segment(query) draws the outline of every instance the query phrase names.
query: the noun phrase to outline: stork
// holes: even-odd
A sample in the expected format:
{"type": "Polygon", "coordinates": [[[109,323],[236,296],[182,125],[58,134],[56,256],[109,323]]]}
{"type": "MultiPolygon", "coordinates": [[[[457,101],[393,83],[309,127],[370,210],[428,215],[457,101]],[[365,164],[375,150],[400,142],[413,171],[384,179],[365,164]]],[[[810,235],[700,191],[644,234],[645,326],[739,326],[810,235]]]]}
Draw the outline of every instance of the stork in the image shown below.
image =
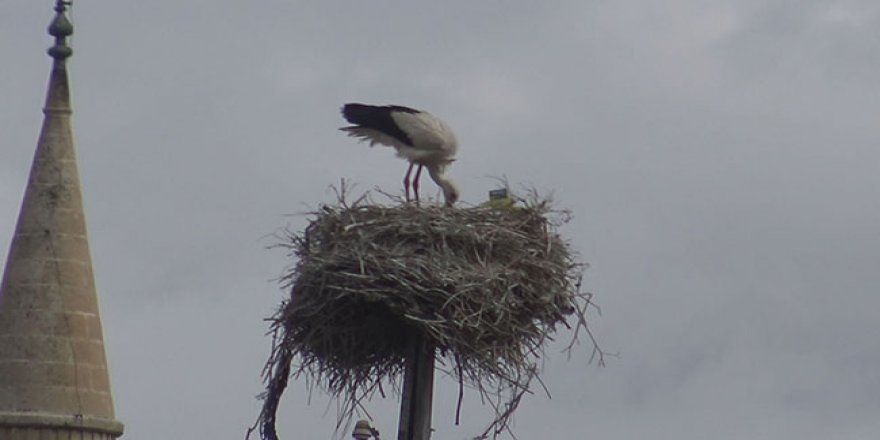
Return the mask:
{"type": "Polygon", "coordinates": [[[419,181],[423,167],[427,169],[430,177],[442,189],[447,207],[451,206],[458,200],[459,191],[456,185],[444,175],[446,167],[452,162],[457,151],[457,141],[451,128],[441,120],[429,113],[411,108],[397,105],[376,106],[357,103],[348,103],[343,106],[341,111],[344,118],[353,125],[339,128],[350,136],[369,142],[371,146],[378,144],[394,147],[397,152],[397,156],[408,160],[410,164],[403,180],[406,200],[410,202],[410,183],[417,203],[419,202],[419,181]],[[418,165],[414,178],[410,180],[413,168],[418,165]]]}

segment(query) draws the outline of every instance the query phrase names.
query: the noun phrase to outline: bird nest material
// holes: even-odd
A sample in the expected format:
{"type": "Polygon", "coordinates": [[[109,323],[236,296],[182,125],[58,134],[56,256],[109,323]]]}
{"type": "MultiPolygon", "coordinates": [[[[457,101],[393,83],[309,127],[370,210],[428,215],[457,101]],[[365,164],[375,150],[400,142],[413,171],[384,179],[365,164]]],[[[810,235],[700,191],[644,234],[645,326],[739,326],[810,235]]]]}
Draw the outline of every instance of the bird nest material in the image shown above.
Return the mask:
{"type": "Polygon", "coordinates": [[[496,436],[508,428],[508,421],[523,395],[530,391],[544,347],[559,325],[575,329],[568,351],[576,343],[580,328],[588,332],[600,364],[602,354],[588,329],[586,317],[592,296],[579,290],[583,268],[555,228],[569,219],[566,212],[552,211],[550,201],[534,197],[526,206],[508,209],[476,208],[455,209],[406,205],[388,207],[358,202],[348,206],[342,197],[339,204],[320,207],[302,234],[286,233],[281,242],[298,261],[282,278],[291,295],[270,320],[274,338],[272,353],[265,368],[266,391],[258,426],[264,440],[276,440],[275,418],[278,402],[289,377],[304,377],[311,388],[319,388],[343,402],[339,422],[348,421],[377,390],[384,396],[383,383],[397,384],[402,376],[411,335],[421,335],[435,346],[440,366],[460,384],[457,423],[465,384],[494,406],[496,417],[479,438],[496,436]]]}

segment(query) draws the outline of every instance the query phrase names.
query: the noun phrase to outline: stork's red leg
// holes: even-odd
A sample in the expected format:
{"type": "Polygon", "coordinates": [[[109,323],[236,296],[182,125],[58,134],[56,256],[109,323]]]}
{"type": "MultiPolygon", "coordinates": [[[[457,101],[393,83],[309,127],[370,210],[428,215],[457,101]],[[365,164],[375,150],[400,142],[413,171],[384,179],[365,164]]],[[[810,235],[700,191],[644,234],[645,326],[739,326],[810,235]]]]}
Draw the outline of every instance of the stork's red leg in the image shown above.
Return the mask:
{"type": "Polygon", "coordinates": [[[418,205],[419,203],[419,185],[420,177],[423,167],[424,166],[420,164],[418,168],[412,184],[414,192],[416,204],[418,205]]]}
{"type": "Polygon", "coordinates": [[[405,199],[408,203],[410,200],[410,176],[413,168],[415,164],[411,162],[404,177],[403,183],[405,190],[405,199]]]}

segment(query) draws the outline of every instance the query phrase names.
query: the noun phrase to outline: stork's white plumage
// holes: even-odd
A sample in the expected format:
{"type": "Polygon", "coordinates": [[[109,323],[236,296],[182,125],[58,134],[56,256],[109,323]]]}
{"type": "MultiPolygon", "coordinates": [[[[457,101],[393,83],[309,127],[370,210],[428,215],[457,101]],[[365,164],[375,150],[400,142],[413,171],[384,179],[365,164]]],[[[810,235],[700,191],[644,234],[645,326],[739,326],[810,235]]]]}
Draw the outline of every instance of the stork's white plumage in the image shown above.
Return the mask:
{"type": "Polygon", "coordinates": [[[349,135],[369,142],[371,146],[378,144],[394,147],[398,156],[408,160],[410,164],[403,180],[407,202],[410,198],[409,193],[411,183],[416,202],[419,201],[419,181],[422,169],[427,168],[430,176],[443,191],[447,207],[452,205],[458,200],[459,192],[455,184],[444,175],[446,167],[453,161],[458,148],[456,138],[451,128],[440,119],[426,112],[402,106],[391,105],[385,106],[376,106],[349,102],[342,107],[342,115],[349,122],[355,125],[339,128],[349,135]],[[416,164],[418,168],[414,178],[410,180],[411,173],[416,164]]]}

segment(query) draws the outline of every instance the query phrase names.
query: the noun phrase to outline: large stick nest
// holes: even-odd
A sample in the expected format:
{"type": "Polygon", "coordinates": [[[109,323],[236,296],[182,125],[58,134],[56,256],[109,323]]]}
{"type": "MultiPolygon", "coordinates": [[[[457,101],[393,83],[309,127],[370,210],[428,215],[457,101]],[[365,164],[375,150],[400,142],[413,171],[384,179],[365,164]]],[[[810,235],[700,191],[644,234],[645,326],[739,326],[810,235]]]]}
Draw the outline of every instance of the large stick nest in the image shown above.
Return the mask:
{"type": "Polygon", "coordinates": [[[468,384],[493,404],[497,416],[481,437],[507,429],[508,419],[537,374],[536,362],[556,325],[587,329],[585,319],[591,296],[579,291],[582,267],[555,229],[568,215],[551,210],[548,201],[536,199],[526,206],[508,209],[478,208],[455,209],[406,205],[389,207],[358,203],[321,206],[302,234],[287,233],[282,241],[298,262],[283,278],[292,295],[271,319],[276,341],[266,369],[267,389],[259,422],[263,439],[276,440],[274,424],[277,404],[289,376],[301,376],[344,403],[344,419],[358,411],[362,400],[381,390],[383,382],[397,383],[402,374],[411,336],[425,336],[437,349],[437,359],[462,387],[468,384]]]}

